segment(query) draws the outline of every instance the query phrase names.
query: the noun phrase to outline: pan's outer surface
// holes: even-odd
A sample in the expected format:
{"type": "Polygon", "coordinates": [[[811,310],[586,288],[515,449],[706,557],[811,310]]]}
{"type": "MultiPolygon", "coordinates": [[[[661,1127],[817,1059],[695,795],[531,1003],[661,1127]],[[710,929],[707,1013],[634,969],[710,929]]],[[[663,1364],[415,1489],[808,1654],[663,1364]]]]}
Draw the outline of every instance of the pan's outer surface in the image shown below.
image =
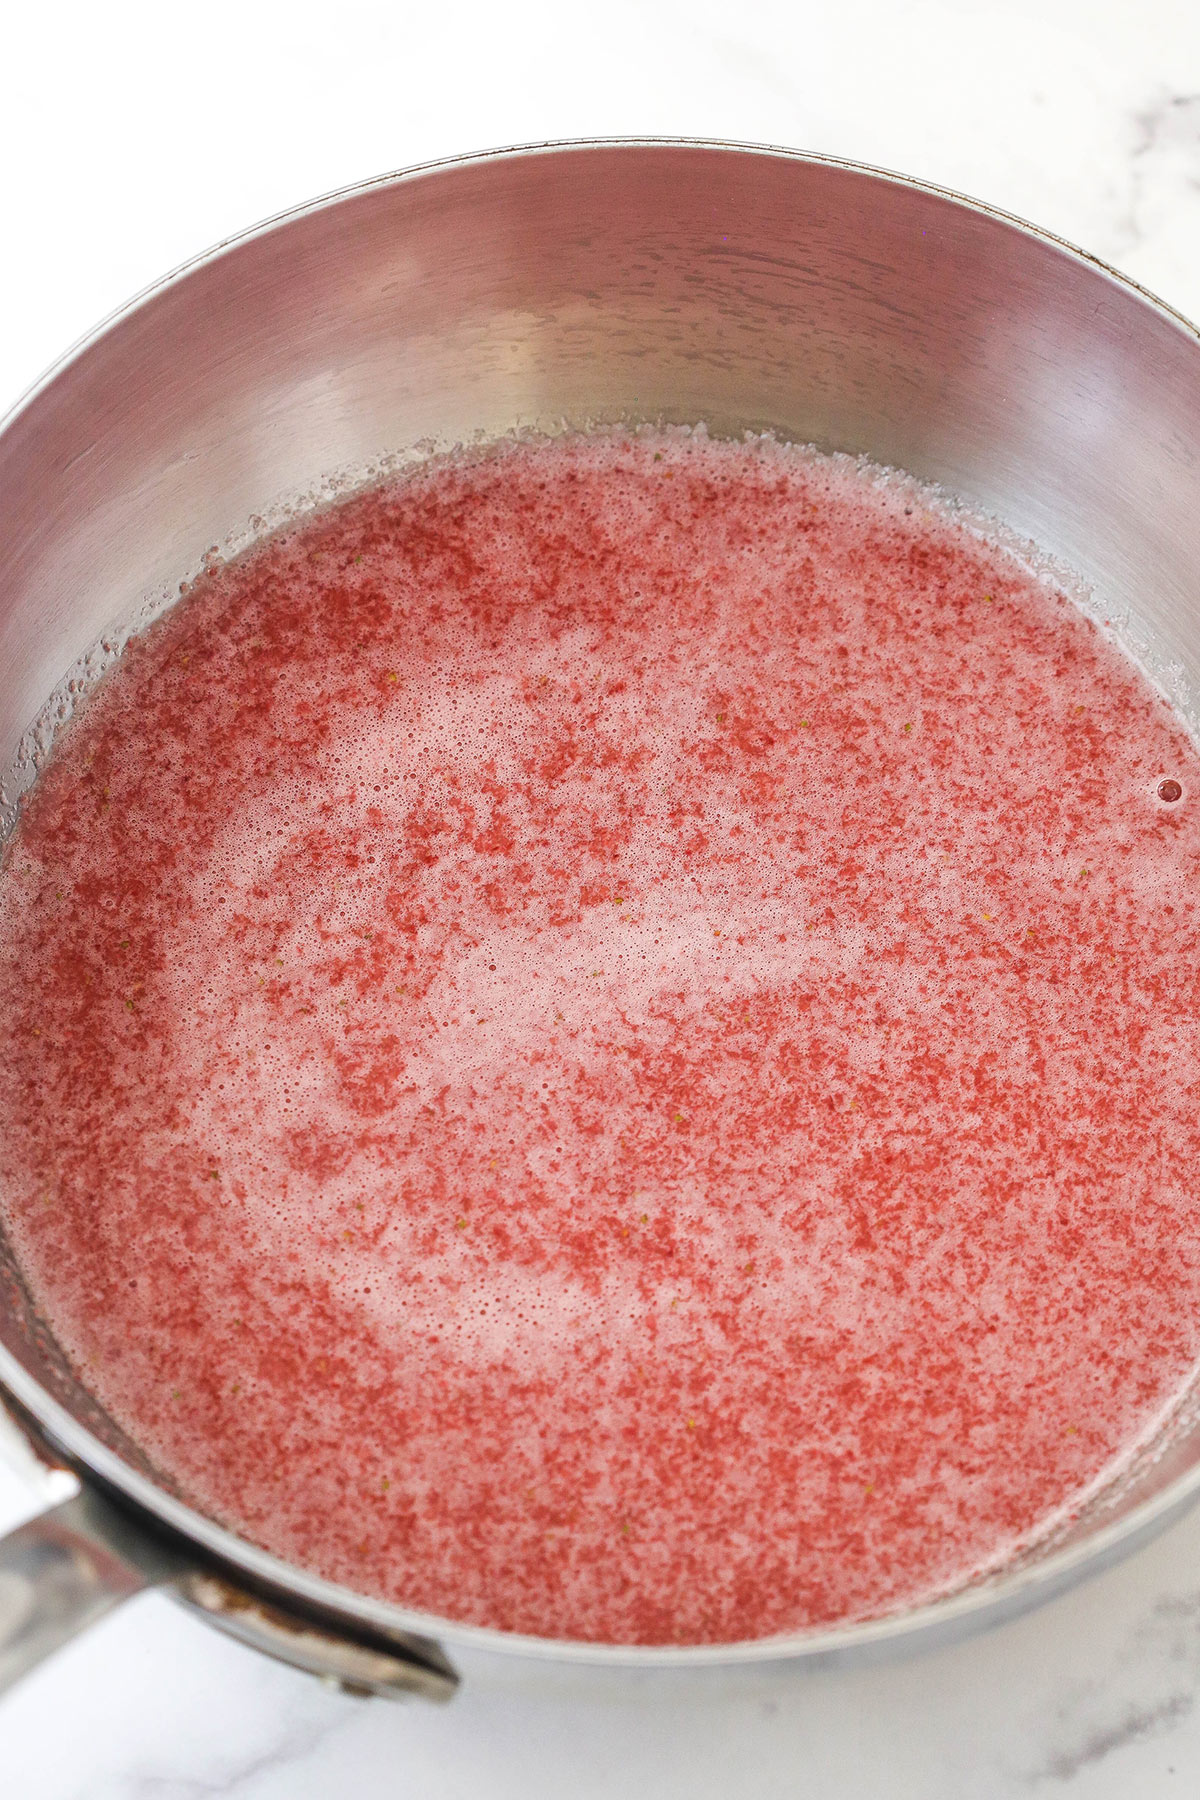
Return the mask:
{"type": "MultiPolygon", "coordinates": [[[[1007,216],[924,185],[831,160],[722,144],[657,141],[548,145],[457,160],[395,175],[309,205],[219,247],[133,303],[64,359],[8,418],[0,443],[0,769],[72,665],[105,634],[119,634],[146,600],[165,600],[210,547],[236,546],[339,471],[359,478],[388,459],[524,428],[620,420],[705,421],[715,432],[756,428],[897,464],[1002,518],[1090,580],[1181,699],[1200,690],[1200,478],[1200,341],[1187,323],[1100,264],[1007,216]]],[[[1066,1539],[994,1580],[907,1615],[753,1644],[677,1649],[562,1644],[453,1625],[336,1588],[270,1557],[187,1508],[163,1488],[73,1382],[24,1300],[15,1270],[0,1268],[0,1380],[81,1471],[182,1537],[175,1541],[262,1592],[366,1626],[432,1634],[470,1664],[494,1664],[496,1653],[664,1669],[787,1657],[823,1662],[962,1633],[1015,1612],[1121,1555],[1188,1505],[1200,1487],[1200,1431],[1178,1426],[1109,1504],[1088,1510],[1066,1539]]]]}

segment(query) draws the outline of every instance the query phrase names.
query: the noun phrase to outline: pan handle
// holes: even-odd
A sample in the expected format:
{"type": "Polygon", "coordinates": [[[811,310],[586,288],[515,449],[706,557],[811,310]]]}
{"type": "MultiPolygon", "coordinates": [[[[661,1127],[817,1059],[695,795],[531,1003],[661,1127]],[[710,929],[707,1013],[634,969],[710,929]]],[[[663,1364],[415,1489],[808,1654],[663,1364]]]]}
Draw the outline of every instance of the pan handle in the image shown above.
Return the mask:
{"type": "MultiPolygon", "coordinates": [[[[84,1629],[100,1620],[113,1608],[156,1581],[155,1571],[120,1553],[121,1537],[129,1535],[127,1526],[99,1496],[81,1487],[77,1494],[22,1525],[0,1541],[0,1693],[84,1629]]],[[[167,1580],[172,1572],[165,1558],[159,1580],[167,1580]]]]}
{"type": "Polygon", "coordinates": [[[68,1469],[53,1465],[45,1442],[0,1402],[0,1437],[57,1503],[0,1539],[0,1693],[119,1604],[150,1587],[162,1588],[226,1633],[290,1665],[311,1672],[353,1694],[447,1701],[458,1687],[458,1675],[436,1644],[423,1638],[362,1627],[358,1622],[327,1621],[273,1602],[237,1587],[219,1569],[205,1567],[185,1541],[162,1537],[68,1469]]]}

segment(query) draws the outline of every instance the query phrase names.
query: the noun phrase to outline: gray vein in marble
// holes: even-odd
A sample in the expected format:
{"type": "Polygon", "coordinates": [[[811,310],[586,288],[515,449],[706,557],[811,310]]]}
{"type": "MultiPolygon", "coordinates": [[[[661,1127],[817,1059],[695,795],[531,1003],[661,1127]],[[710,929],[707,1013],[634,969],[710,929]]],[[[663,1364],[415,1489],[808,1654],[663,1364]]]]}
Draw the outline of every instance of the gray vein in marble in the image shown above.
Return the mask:
{"type": "Polygon", "coordinates": [[[1200,1592],[1161,1599],[1115,1650],[1107,1670],[1096,1679],[1075,1683],[1037,1734],[1048,1745],[1040,1762],[1019,1772],[1028,1786],[1070,1782],[1084,1769],[1137,1742],[1164,1734],[1194,1712],[1200,1695],[1200,1592]]]}
{"type": "MultiPolygon", "coordinates": [[[[348,1702],[344,1711],[323,1717],[313,1716],[309,1678],[297,1677],[303,1684],[295,1705],[277,1714],[278,1727],[269,1742],[224,1771],[210,1770],[196,1775],[130,1770],[120,1790],[120,1800],[249,1800],[253,1787],[261,1776],[277,1777],[282,1770],[302,1765],[307,1757],[357,1721],[363,1702],[348,1702]]],[[[94,1800],[95,1787],[81,1788],[79,1800],[94,1800]]]]}
{"type": "Polygon", "coordinates": [[[1109,1727],[1097,1731],[1071,1752],[1055,1752],[1049,1759],[1044,1769],[1036,1773],[1036,1780],[1053,1779],[1062,1782],[1071,1780],[1086,1766],[1101,1761],[1115,1751],[1164,1730],[1193,1710],[1195,1695],[1178,1693],[1157,1706],[1144,1710],[1132,1708],[1109,1727]]]}
{"type": "Polygon", "coordinates": [[[1130,115],[1131,141],[1128,148],[1129,190],[1125,203],[1116,210],[1113,220],[1113,243],[1107,253],[1116,259],[1140,248],[1159,225],[1159,215],[1174,205],[1193,203],[1200,192],[1200,94],[1162,91],[1130,115]]]}
{"type": "MultiPolygon", "coordinates": [[[[1191,93],[1162,93],[1157,100],[1135,115],[1139,136],[1134,149],[1134,157],[1142,157],[1158,149],[1182,146],[1186,152],[1200,153],[1200,95],[1191,93]]],[[[1194,176],[1191,185],[1200,185],[1194,176]]]]}

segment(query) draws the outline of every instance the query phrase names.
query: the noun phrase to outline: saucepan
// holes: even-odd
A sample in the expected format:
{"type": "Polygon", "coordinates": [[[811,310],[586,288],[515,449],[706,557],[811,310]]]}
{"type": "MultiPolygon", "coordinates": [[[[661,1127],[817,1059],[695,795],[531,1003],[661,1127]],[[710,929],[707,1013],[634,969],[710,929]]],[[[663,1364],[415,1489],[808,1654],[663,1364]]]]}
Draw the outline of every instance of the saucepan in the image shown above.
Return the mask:
{"type": "MultiPolygon", "coordinates": [[[[513,430],[618,421],[704,422],[717,434],[761,430],[898,465],[1006,521],[1091,583],[1128,644],[1194,722],[1200,675],[1200,345],[1187,322],[1091,257],[991,208],[888,173],[778,150],[673,140],[542,145],[449,161],[388,176],[302,207],[216,248],[136,300],[65,357],[11,414],[0,433],[0,756],[7,822],[61,715],[129,630],[168,603],[211,551],[235,550],[306,502],[430,452],[513,430]]],[[[44,1488],[47,1509],[0,1544],[0,1685],[130,1594],[158,1585],[244,1641],[359,1691],[449,1698],[460,1675],[519,1658],[641,1672],[780,1660],[808,1666],[943,1641],[1009,1617],[1133,1549],[1200,1494],[1200,1407],[1186,1394],[1155,1437],[1071,1522],[999,1571],[919,1609],[768,1641],[688,1648],[630,1648],[512,1636],[430,1617],[332,1585],[265,1553],[175,1495],[81,1385],[33,1307],[13,1258],[0,1243],[0,1372],[12,1441],[44,1488]]]]}

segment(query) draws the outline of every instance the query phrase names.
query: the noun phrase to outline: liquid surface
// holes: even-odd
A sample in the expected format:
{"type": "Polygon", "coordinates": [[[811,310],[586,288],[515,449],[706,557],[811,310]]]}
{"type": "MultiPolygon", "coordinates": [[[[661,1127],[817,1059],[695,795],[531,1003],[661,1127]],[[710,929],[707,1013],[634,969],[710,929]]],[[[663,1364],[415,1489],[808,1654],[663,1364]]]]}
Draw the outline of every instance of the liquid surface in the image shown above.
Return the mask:
{"type": "Polygon", "coordinates": [[[1200,1354],[1200,757],[1166,704],[1071,601],[907,483],[765,444],[736,446],[675,434],[569,439],[442,466],[314,517],[197,585],[108,675],[35,787],[0,877],[0,1170],[6,1219],[40,1305],[89,1386],[185,1496],[272,1550],[352,1587],[455,1618],[540,1635],[639,1643],[728,1641],[877,1613],[936,1594],[1027,1541],[1154,1421],[1200,1354]]]}

